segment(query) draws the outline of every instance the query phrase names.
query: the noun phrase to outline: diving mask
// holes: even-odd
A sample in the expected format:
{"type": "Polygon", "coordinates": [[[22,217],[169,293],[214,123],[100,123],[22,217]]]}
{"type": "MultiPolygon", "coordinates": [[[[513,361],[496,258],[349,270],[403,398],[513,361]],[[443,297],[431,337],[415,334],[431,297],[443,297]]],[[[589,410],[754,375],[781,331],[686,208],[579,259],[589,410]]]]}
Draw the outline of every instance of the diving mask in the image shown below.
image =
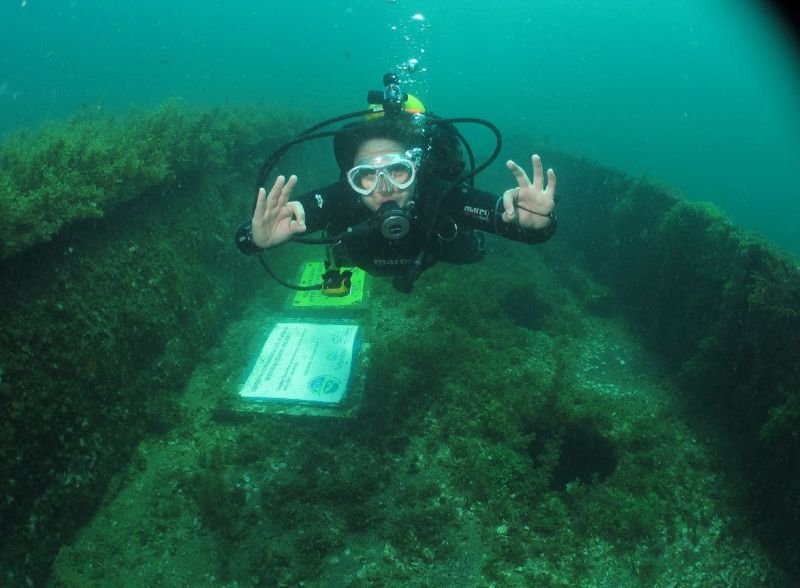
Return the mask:
{"type": "Polygon", "coordinates": [[[359,163],[347,172],[347,178],[350,185],[355,191],[363,196],[368,196],[381,186],[384,191],[391,191],[393,187],[399,190],[408,189],[414,182],[416,177],[417,163],[414,158],[413,150],[403,153],[392,153],[372,158],[359,163]]]}

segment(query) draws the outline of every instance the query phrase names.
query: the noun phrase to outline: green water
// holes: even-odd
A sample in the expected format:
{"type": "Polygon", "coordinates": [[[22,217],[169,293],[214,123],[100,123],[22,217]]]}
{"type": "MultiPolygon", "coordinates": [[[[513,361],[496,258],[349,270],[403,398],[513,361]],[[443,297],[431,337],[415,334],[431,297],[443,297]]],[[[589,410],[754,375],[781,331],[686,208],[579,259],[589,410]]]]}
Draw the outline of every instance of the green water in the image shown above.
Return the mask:
{"type": "Polygon", "coordinates": [[[415,57],[420,67],[404,81],[435,112],[448,116],[484,116],[496,122],[507,136],[507,156],[520,158],[545,141],[635,174],[643,174],[679,188],[689,199],[714,201],[737,222],[798,253],[800,238],[794,228],[800,216],[800,101],[797,46],[767,4],[753,0],[557,2],[552,3],[451,1],[359,0],[325,2],[193,1],[110,3],[97,0],[6,0],[0,8],[0,132],[35,125],[45,117],[64,118],[81,106],[126,111],[130,106],[150,107],[173,95],[201,105],[261,101],[295,103],[325,116],[362,107],[366,90],[379,84],[382,74],[415,57]]]}
{"type": "MultiPolygon", "coordinates": [[[[234,157],[215,132],[238,144],[251,143],[229,117],[248,118],[255,128],[273,130],[252,110],[222,110],[214,122],[171,103],[160,115],[95,141],[83,161],[57,152],[45,185],[71,188],[37,195],[38,201],[125,201],[126,190],[148,196],[109,210],[102,222],[73,223],[48,245],[10,259],[3,267],[5,287],[1,395],[10,407],[4,440],[6,536],[0,544],[0,584],[52,575],[53,585],[266,585],[277,576],[286,585],[379,585],[404,585],[424,574],[418,585],[533,586],[782,585],[780,565],[796,575],[796,495],[797,285],[795,268],[721,226],[710,207],[677,204],[647,183],[621,200],[631,183],[572,158],[547,155],[560,174],[562,227],[553,242],[532,250],[494,239],[486,264],[426,271],[413,296],[397,299],[388,281],[376,280],[367,399],[360,419],[345,424],[246,421],[226,410],[249,355],[247,339],[281,308],[285,292],[269,281],[244,319],[230,322],[262,270],[232,247],[230,230],[246,213],[250,195],[237,196],[247,154],[234,157]],[[678,363],[677,373],[698,383],[705,411],[685,409],[670,370],[617,318],[623,311],[678,363]],[[719,418],[745,458],[727,460],[704,423],[719,418]],[[153,189],[111,188],[115,168],[153,189]],[[225,326],[224,338],[198,366],[191,358],[225,326]],[[616,285],[615,291],[583,274],[582,263],[616,285]],[[118,373],[143,374],[140,382],[120,387],[118,373]],[[586,459],[577,448],[585,441],[600,448],[586,459]],[[167,144],[141,160],[142,145],[167,144]],[[201,187],[181,187],[198,173],[201,187]],[[100,181],[82,183],[84,170],[100,181]]],[[[752,3],[467,3],[352,2],[269,4],[141,3],[131,8],[77,0],[63,3],[14,0],[0,6],[0,134],[36,126],[46,119],[64,120],[80,109],[123,113],[180,97],[190,105],[298,105],[314,119],[357,110],[388,69],[402,72],[404,86],[442,116],[485,116],[504,130],[505,158],[559,149],[676,187],[692,200],[712,200],[736,221],[798,253],[798,123],[796,55],[780,28],[752,3]],[[413,74],[399,67],[413,58],[420,62],[413,74]]],[[[319,157],[293,152],[302,182],[321,184],[319,157]]],[[[69,207],[46,206],[29,223],[47,237],[36,217],[50,213],[50,226],[69,225],[69,207]]],[[[508,173],[498,162],[478,180],[494,188],[508,173]]],[[[490,145],[477,129],[466,129],[480,156],[490,145]]],[[[295,258],[277,258],[281,276],[294,276],[295,258]]],[[[84,125],[72,145],[92,141],[92,127],[84,125]]]]}

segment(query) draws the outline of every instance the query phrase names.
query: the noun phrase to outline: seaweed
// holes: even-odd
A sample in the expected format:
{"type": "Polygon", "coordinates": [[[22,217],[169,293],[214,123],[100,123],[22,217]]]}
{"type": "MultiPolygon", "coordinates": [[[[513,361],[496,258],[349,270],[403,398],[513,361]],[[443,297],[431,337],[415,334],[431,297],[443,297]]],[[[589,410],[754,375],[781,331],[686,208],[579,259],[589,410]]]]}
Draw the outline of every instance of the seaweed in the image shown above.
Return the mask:
{"type": "Polygon", "coordinates": [[[0,146],[0,270],[4,285],[0,298],[0,398],[4,407],[4,424],[0,431],[0,491],[6,498],[0,508],[5,531],[0,542],[0,567],[18,580],[28,574],[40,582],[62,542],[91,517],[108,483],[143,437],[163,436],[182,421],[176,397],[198,358],[216,340],[227,321],[262,284],[257,273],[243,270],[246,261],[231,245],[231,202],[220,196],[240,192],[248,199],[241,174],[251,171],[267,146],[288,131],[282,112],[254,109],[200,111],[176,101],[119,120],[100,113],[80,113],[64,124],[49,124],[36,131],[15,133],[0,146]]]}

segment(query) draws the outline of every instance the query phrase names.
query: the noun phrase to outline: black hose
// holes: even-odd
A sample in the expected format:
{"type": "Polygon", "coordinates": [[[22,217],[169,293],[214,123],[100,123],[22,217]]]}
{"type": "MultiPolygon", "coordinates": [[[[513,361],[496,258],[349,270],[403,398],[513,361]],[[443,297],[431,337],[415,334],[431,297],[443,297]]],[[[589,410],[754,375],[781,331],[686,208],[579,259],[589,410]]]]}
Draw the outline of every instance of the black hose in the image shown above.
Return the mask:
{"type": "MultiPolygon", "coordinates": [[[[469,159],[469,172],[463,172],[448,185],[433,205],[426,233],[425,243],[422,254],[428,249],[434,230],[437,215],[444,197],[457,186],[464,182],[473,185],[474,177],[494,162],[502,149],[502,135],[496,126],[485,119],[465,117],[459,118],[441,118],[429,111],[426,124],[441,126],[449,125],[456,134],[469,159]],[[473,123],[483,125],[494,133],[496,140],[496,145],[492,154],[480,165],[476,167],[473,153],[469,144],[460,132],[453,125],[457,123],[473,123]]],[[[254,213],[257,201],[258,192],[275,166],[291,147],[307,141],[336,135],[339,131],[314,132],[320,128],[355,117],[364,116],[374,111],[364,110],[345,114],[325,120],[303,131],[293,139],[274,150],[259,169],[256,185],[256,192],[252,209],[254,213]]],[[[267,273],[280,284],[288,288],[303,291],[317,290],[322,289],[322,284],[311,286],[302,286],[291,284],[279,278],[271,269],[261,255],[259,260],[267,273]]],[[[353,234],[352,228],[333,238],[322,239],[296,237],[292,239],[297,242],[312,244],[333,244],[353,234]]]]}

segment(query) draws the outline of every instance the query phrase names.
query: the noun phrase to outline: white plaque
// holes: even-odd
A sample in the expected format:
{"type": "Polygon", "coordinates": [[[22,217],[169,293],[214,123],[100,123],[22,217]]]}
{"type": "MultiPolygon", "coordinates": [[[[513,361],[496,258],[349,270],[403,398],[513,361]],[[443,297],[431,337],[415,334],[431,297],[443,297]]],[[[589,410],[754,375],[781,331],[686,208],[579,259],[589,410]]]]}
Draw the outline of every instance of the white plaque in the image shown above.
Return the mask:
{"type": "Polygon", "coordinates": [[[283,322],[275,325],[268,337],[251,371],[240,392],[241,397],[248,400],[278,401],[308,403],[339,404],[346,395],[359,325],[353,324],[283,322]]]}

